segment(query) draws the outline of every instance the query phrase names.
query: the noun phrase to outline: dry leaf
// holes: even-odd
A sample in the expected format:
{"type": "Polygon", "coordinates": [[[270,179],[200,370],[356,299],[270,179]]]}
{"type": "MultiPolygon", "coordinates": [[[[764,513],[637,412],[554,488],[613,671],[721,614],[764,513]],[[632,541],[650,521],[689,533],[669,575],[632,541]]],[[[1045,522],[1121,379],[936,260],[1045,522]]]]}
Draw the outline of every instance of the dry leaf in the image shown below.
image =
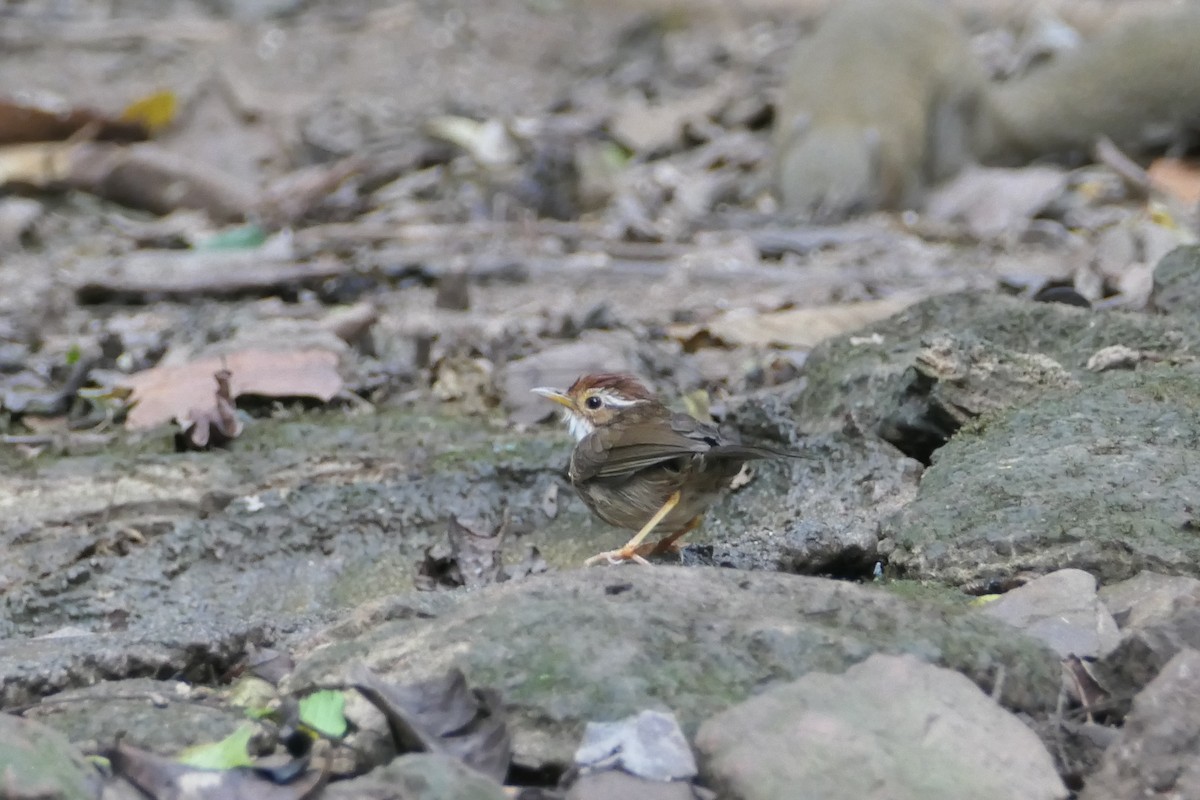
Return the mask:
{"type": "Polygon", "coordinates": [[[234,221],[243,219],[259,205],[258,189],[237,176],[225,173],[211,165],[165,149],[151,143],[123,146],[100,142],[83,142],[71,150],[68,182],[73,186],[124,205],[163,214],[182,208],[203,210],[215,221],[234,221]]]}
{"type": "Polygon", "coordinates": [[[1200,163],[1165,157],[1154,161],[1147,170],[1154,187],[1174,197],[1188,205],[1200,205],[1200,163]]]}
{"type": "Polygon", "coordinates": [[[647,154],[669,149],[681,143],[686,128],[692,124],[703,123],[718,114],[722,107],[728,104],[731,96],[731,88],[728,81],[720,81],[687,97],[663,103],[650,104],[643,97],[635,96],[621,104],[608,126],[614,139],[635,153],[647,154]]]}
{"type": "Polygon", "coordinates": [[[202,797],[211,800],[305,800],[318,796],[328,777],[325,771],[306,770],[293,776],[291,781],[281,784],[251,767],[222,770],[201,769],[187,766],[177,761],[119,742],[106,755],[115,774],[124,778],[150,797],[160,800],[183,800],[202,797]]]}
{"type": "Polygon", "coordinates": [[[827,338],[854,331],[898,313],[922,298],[910,295],[879,300],[763,313],[745,309],[730,312],[703,324],[679,324],[668,327],[669,335],[682,342],[687,350],[692,351],[711,344],[734,346],[810,348],[827,338]]]}
{"type": "Polygon", "coordinates": [[[84,108],[47,109],[0,99],[0,144],[6,145],[35,142],[60,142],[68,139],[88,127],[92,134],[90,138],[129,142],[147,139],[148,130],[139,121],[109,118],[99,112],[84,108]]]}
{"type": "MultiPolygon", "coordinates": [[[[229,298],[291,293],[303,288],[313,288],[325,281],[348,273],[348,265],[335,259],[321,258],[311,261],[297,261],[290,252],[275,253],[268,250],[269,245],[255,250],[147,250],[132,252],[112,261],[107,267],[92,271],[76,287],[76,300],[82,304],[103,303],[148,303],[163,299],[184,301],[204,297],[229,298]]],[[[290,249],[285,241],[279,250],[290,249]]]]}
{"type": "Polygon", "coordinates": [[[1084,661],[1077,656],[1072,654],[1063,659],[1062,664],[1064,677],[1068,679],[1070,688],[1090,718],[1094,710],[1103,707],[1111,695],[1096,678],[1094,670],[1084,661]]]}
{"type": "Polygon", "coordinates": [[[358,156],[352,156],[330,164],[313,165],[296,170],[271,183],[264,191],[259,206],[260,215],[277,227],[293,226],[315,210],[327,197],[338,189],[346,180],[362,171],[365,162],[358,156]]]}
{"type": "Polygon", "coordinates": [[[473,588],[496,582],[502,578],[501,552],[509,522],[507,508],[499,524],[494,525],[485,520],[461,520],[451,513],[448,522],[449,551],[437,544],[427,549],[424,559],[418,570],[419,577],[424,578],[422,588],[434,588],[438,585],[452,587],[465,586],[473,588]]]}
{"type": "Polygon", "coordinates": [[[432,137],[455,144],[467,152],[481,166],[492,169],[509,166],[516,163],[520,153],[505,124],[500,119],[491,119],[481,122],[461,116],[444,116],[433,118],[426,123],[426,132],[432,137]]]}
{"type": "Polygon", "coordinates": [[[221,356],[211,356],[177,366],[159,366],[128,376],[119,384],[132,390],[131,402],[135,403],[126,417],[126,428],[143,430],[189,414],[197,396],[206,396],[211,392],[213,375],[224,368],[231,372],[230,398],[251,395],[276,398],[289,397],[306,397],[328,402],[342,390],[343,382],[337,370],[338,355],[327,350],[314,349],[290,351],[284,350],[248,349],[221,356]]]}
{"type": "Polygon", "coordinates": [[[168,90],[161,90],[136,100],[125,108],[121,116],[122,121],[138,124],[152,135],[159,133],[167,127],[174,121],[178,107],[178,101],[176,95],[168,90]]]}
{"type": "Polygon", "coordinates": [[[436,542],[427,548],[423,559],[418,568],[416,587],[423,591],[431,591],[440,587],[453,588],[464,586],[471,588],[514,579],[546,571],[547,565],[535,547],[529,547],[525,555],[518,563],[504,566],[501,556],[510,522],[509,512],[506,507],[499,522],[495,523],[485,519],[471,519],[463,520],[452,514],[448,521],[447,540],[436,542]]]}
{"type": "Polygon", "coordinates": [[[1029,222],[1051,202],[1062,195],[1066,188],[1067,173],[1059,168],[1045,166],[1009,169],[970,167],[933,192],[926,206],[926,213],[931,219],[942,222],[962,222],[973,236],[982,239],[1023,232],[1029,222]]]}
{"type": "Polygon", "coordinates": [[[176,450],[194,449],[205,450],[214,447],[220,447],[240,435],[243,427],[237,417],[236,410],[230,388],[231,372],[225,368],[216,372],[214,376],[217,386],[213,404],[194,407],[181,417],[176,418],[182,430],[176,434],[176,450]]]}
{"type": "Polygon", "coordinates": [[[322,329],[330,331],[344,341],[350,344],[362,341],[374,324],[378,321],[379,315],[378,310],[371,301],[363,301],[350,306],[333,309],[320,320],[319,324],[322,329]]]}
{"type": "Polygon", "coordinates": [[[574,758],[576,765],[590,770],[619,769],[636,776],[657,781],[689,780],[698,774],[697,763],[686,738],[673,714],[655,710],[644,710],[636,715],[612,722],[588,722],[574,758]]]}
{"type": "Polygon", "coordinates": [[[22,144],[0,147],[0,185],[18,183],[40,188],[66,181],[70,173],[73,153],[81,145],[77,143],[40,142],[31,144],[22,144]]]}
{"type": "Polygon", "coordinates": [[[503,780],[507,773],[511,756],[511,738],[499,697],[493,691],[470,688],[462,672],[456,668],[447,672],[443,677],[408,685],[393,684],[379,677],[363,664],[358,663],[351,670],[352,685],[387,718],[394,742],[399,752],[426,752],[447,754],[497,780],[503,780]]]}

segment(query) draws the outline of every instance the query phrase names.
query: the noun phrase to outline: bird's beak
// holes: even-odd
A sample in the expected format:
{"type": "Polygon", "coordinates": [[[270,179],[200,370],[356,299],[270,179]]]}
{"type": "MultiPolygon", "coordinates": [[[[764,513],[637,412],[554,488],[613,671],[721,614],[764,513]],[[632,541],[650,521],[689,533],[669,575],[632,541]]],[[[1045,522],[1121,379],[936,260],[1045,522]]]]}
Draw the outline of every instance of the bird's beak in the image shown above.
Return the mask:
{"type": "Polygon", "coordinates": [[[563,391],[548,387],[538,387],[531,390],[534,393],[566,407],[571,409],[572,405],[571,399],[563,391]]]}

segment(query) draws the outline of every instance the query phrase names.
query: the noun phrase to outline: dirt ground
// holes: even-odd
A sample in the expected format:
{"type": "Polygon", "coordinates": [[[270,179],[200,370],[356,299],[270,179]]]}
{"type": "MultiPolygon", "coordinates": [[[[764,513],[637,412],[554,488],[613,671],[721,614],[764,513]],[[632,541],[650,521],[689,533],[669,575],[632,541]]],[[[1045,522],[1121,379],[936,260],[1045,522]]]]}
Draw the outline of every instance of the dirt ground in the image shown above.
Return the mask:
{"type": "MultiPolygon", "coordinates": [[[[590,699],[599,680],[664,679],[662,642],[684,674],[749,653],[754,692],[785,662],[823,671],[878,648],[925,653],[935,630],[966,642],[945,661],[989,662],[991,649],[1036,666],[1037,708],[1049,714],[1061,671],[1058,656],[1004,629],[978,646],[967,598],[1021,584],[993,542],[998,517],[983,515],[980,551],[950,543],[974,570],[883,572],[937,520],[956,533],[969,509],[996,496],[1015,509],[996,464],[1027,459],[1024,430],[972,463],[976,419],[1068,386],[1112,422],[1067,431],[1074,395],[1030,423],[1054,473],[1059,446],[1084,455],[1073,479],[1023,478],[1053,511],[1075,508],[1053,492],[1093,493],[1118,438],[1144,439],[1124,390],[1191,409],[1192,383],[1135,372],[1134,365],[1192,369],[1195,334],[1189,260],[1147,310],[1159,257],[1191,235],[1101,167],[1005,170],[996,184],[966,184],[954,213],[881,213],[827,225],[782,214],[769,189],[771,123],[788,52],[821,0],[496,0],[107,0],[31,0],[0,5],[0,136],[15,104],[98,114],[68,137],[15,157],[11,141],[0,142],[0,709],[65,711],[72,743],[101,744],[131,713],[104,696],[186,681],[200,695],[221,693],[264,648],[298,652],[388,629],[399,647],[353,644],[384,659],[410,646],[431,664],[464,652],[496,673],[504,692],[545,689],[552,707],[573,690],[590,699]],[[598,368],[634,371],[680,408],[812,457],[762,464],[691,533],[677,569],[654,569],[626,585],[574,567],[628,536],[593,519],[567,482],[568,434],[531,389],[598,368]],[[754,582],[794,595],[793,577],[812,595],[736,646],[710,620],[742,631],[754,582]],[[177,107],[146,142],[108,141],[130,104],[168,95],[177,107]],[[628,614],[669,621],[644,629],[648,655],[610,669],[590,652],[622,659],[628,614]],[[547,612],[571,659],[539,667],[547,612]],[[676,647],[657,630],[707,630],[704,655],[676,647]],[[965,471],[930,456],[963,426],[965,471]],[[592,625],[593,590],[617,598],[612,625],[592,625]],[[659,583],[686,585],[703,603],[662,604],[659,583]],[[570,691],[540,681],[579,662],[582,677],[570,691]],[[915,502],[927,476],[952,499],[915,502]],[[71,692],[95,693],[98,711],[74,707],[71,692]],[[704,575],[717,575],[736,603],[711,594],[704,575]],[[1109,369],[1119,372],[1116,404],[1104,406],[1109,369]],[[445,640],[442,622],[463,609],[464,624],[445,640]],[[986,487],[961,503],[964,475],[986,487]]],[[[139,716],[133,742],[161,753],[227,736],[242,708],[213,728],[139,716]]],[[[519,734],[531,783],[555,783],[565,766],[561,736],[552,758],[537,748],[556,712],[533,710],[519,734]]],[[[966,19],[981,55],[1016,46],[1001,22],[1026,4],[1000,3],[966,19]]],[[[1172,484],[1146,503],[1151,534],[1188,517],[1172,484]]],[[[1191,452],[1192,436],[1137,450],[1149,485],[1166,454],[1191,452]]],[[[1107,578],[1157,563],[1160,542],[1151,536],[1107,578]]],[[[1074,764],[1059,751],[1059,773],[1079,778],[1099,760],[1099,737],[1074,764]]],[[[1057,570],[1079,557],[1036,541],[1028,546],[1057,570]]],[[[651,682],[624,697],[639,709],[670,695],[651,682]]],[[[1062,1],[1074,21],[1122,4],[1062,1]]],[[[610,710],[583,704],[570,730],[610,710]]],[[[407,681],[407,656],[388,663],[407,681]]],[[[1019,668],[1005,688],[1024,692],[1019,668]]]]}
{"type": "MultiPolygon", "coordinates": [[[[4,9],[0,71],[13,99],[117,112],[135,99],[166,88],[178,98],[179,112],[156,143],[206,170],[277,197],[289,176],[356,158],[355,177],[285,219],[259,216],[267,242],[242,252],[202,245],[222,228],[191,210],[160,217],[74,190],[27,190],[11,201],[35,210],[0,246],[0,340],[5,370],[4,533],[12,554],[0,568],[10,632],[45,633],[70,624],[120,630],[144,615],[168,621],[174,609],[208,607],[210,585],[230,581],[241,586],[215,603],[245,609],[262,596],[254,571],[286,551],[297,554],[307,598],[283,588],[252,617],[292,611],[325,613],[377,591],[411,585],[416,564],[450,513],[493,514],[503,492],[546,493],[565,463],[565,441],[527,397],[535,378],[567,375],[584,365],[537,360],[581,337],[674,397],[699,391],[705,404],[793,379],[818,334],[763,338],[757,315],[814,308],[822,335],[871,320],[921,296],[971,288],[1020,287],[1070,272],[1074,250],[1063,238],[1030,236],[980,245],[907,216],[881,215],[835,226],[800,225],[776,213],[763,179],[771,103],[789,45],[809,21],[787,3],[672,5],[657,2],[341,3],[214,0],[188,3],[20,3],[4,9]],[[336,351],[344,386],[326,414],[289,403],[241,403],[249,431],[226,453],[174,454],[169,413],[146,432],[111,424],[112,406],[74,397],[81,385],[101,392],[141,370],[254,346],[288,350],[306,343],[336,351]],[[353,492],[375,484],[389,506],[419,506],[409,517],[364,522],[353,492]],[[498,141],[476,127],[454,147],[430,133],[430,122],[446,117],[507,126],[498,141]],[[346,343],[329,334],[329,320],[348,304],[370,309],[369,333],[346,343]],[[713,348],[706,326],[723,315],[751,321],[751,337],[713,348]],[[266,492],[249,505],[269,522],[240,532],[239,504],[220,523],[208,516],[266,492]],[[340,487],[299,516],[292,493],[315,483],[340,487]],[[356,535],[372,542],[333,567],[307,554],[350,546],[356,535]],[[587,167],[614,157],[603,131],[624,143],[624,172],[587,167]],[[276,266],[282,276],[244,286],[238,279],[276,266]],[[537,453],[535,465],[503,466],[512,453],[537,453]],[[364,569],[382,578],[347,593],[364,569]],[[192,568],[191,558],[217,562],[216,573],[192,568]],[[138,580],[154,587],[148,595],[126,593],[138,580]],[[820,310],[850,304],[828,321],[820,310]]],[[[575,563],[606,536],[562,487],[563,518],[520,520],[551,565],[575,563]]],[[[175,410],[213,403],[206,388],[175,410]]]]}

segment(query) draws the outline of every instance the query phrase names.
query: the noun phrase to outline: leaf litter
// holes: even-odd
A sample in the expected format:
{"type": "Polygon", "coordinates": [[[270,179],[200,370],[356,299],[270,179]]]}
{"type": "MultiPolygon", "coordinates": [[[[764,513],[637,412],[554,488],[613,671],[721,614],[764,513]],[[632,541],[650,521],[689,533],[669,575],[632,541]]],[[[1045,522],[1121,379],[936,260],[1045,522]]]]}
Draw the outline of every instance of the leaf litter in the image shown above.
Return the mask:
{"type": "Polygon", "coordinates": [[[415,584],[418,589],[428,591],[440,588],[475,588],[492,583],[501,582],[547,571],[548,566],[535,546],[528,546],[523,558],[515,564],[503,565],[502,552],[510,527],[510,515],[506,507],[498,524],[484,519],[464,519],[452,514],[448,519],[446,540],[437,542],[428,547],[418,568],[415,584]]]}
{"type": "Polygon", "coordinates": [[[176,450],[195,449],[203,450],[223,446],[242,433],[243,425],[239,419],[230,388],[231,372],[227,369],[220,369],[213,376],[217,385],[213,406],[193,406],[184,416],[176,418],[181,429],[176,435],[176,450]]]}
{"type": "Polygon", "coordinates": [[[227,395],[230,401],[248,395],[272,398],[309,398],[328,403],[343,390],[343,382],[337,370],[338,354],[322,349],[286,350],[247,349],[219,356],[201,358],[181,365],[154,367],[121,379],[120,385],[130,389],[132,406],[126,418],[126,427],[131,430],[147,429],[177,419],[188,419],[199,398],[211,397],[213,376],[222,371],[229,371],[227,395]]]}
{"type": "Polygon", "coordinates": [[[364,664],[358,663],[350,670],[351,684],[386,717],[393,740],[400,753],[423,752],[449,755],[501,783],[507,775],[512,754],[512,743],[499,695],[494,690],[470,688],[461,670],[454,668],[438,678],[406,685],[394,684],[379,677],[364,664]]]}
{"type": "MultiPolygon", "coordinates": [[[[209,768],[192,766],[119,742],[104,754],[111,764],[114,775],[124,778],[153,800],[288,800],[306,800],[317,796],[328,778],[326,770],[308,769],[287,777],[292,779],[282,784],[273,778],[274,772],[240,764],[209,768]]],[[[230,762],[242,760],[238,748],[245,752],[244,734],[238,733],[221,743],[217,743],[217,751],[230,762]]],[[[207,754],[199,760],[205,763],[220,764],[207,754]]]]}

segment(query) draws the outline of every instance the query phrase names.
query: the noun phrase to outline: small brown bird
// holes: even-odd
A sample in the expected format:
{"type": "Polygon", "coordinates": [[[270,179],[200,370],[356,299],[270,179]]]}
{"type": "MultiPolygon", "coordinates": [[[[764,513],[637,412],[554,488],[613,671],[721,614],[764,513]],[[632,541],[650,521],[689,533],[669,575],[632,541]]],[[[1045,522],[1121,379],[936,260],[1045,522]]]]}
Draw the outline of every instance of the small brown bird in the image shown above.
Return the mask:
{"type": "Polygon", "coordinates": [[[638,531],[622,548],[590,557],[585,564],[631,561],[648,564],[644,556],[673,550],[676,541],[697,526],[705,512],[749,460],[800,456],[766,447],[744,445],[729,441],[717,429],[686,414],[672,412],[633,377],[624,374],[604,373],[580,376],[566,391],[544,387],[531,390],[565,407],[565,419],[577,443],[570,458],[569,477],[578,494],[597,517],[614,526],[638,531]],[[642,544],[646,537],[657,528],[668,535],[655,544],[642,544]]]}

